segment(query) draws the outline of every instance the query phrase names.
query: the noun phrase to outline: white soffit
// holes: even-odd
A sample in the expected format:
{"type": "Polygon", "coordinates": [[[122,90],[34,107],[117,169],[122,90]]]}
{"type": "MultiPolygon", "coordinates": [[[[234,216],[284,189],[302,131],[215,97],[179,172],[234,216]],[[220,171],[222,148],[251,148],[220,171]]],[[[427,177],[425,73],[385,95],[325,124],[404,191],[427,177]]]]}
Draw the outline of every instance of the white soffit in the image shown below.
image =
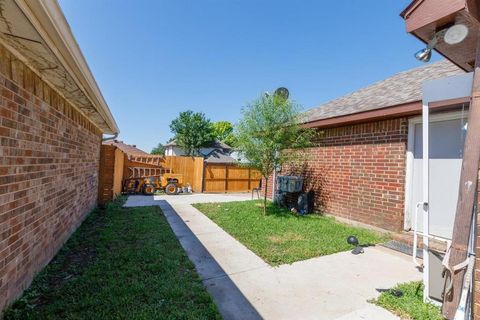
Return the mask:
{"type": "Polygon", "coordinates": [[[96,125],[103,133],[112,134],[120,132],[110,111],[76,42],[56,0],[0,0],[0,40],[16,53],[47,82],[51,85],[73,105],[96,125]]]}

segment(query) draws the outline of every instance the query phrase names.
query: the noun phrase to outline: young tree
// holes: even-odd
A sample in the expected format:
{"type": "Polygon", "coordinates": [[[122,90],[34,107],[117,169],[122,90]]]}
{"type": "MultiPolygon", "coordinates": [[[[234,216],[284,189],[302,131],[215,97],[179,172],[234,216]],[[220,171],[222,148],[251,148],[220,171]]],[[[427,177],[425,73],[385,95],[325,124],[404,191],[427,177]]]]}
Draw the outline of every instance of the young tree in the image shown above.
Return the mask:
{"type": "Polygon", "coordinates": [[[158,143],[158,145],[151,150],[150,154],[155,155],[164,155],[165,153],[165,147],[162,143],[158,143]]]}
{"type": "Polygon", "coordinates": [[[199,154],[199,149],[211,143],[214,139],[212,124],[209,119],[207,119],[203,113],[195,113],[190,110],[184,112],[180,112],[179,116],[171,122],[170,127],[176,141],[177,145],[185,150],[186,155],[193,156],[199,154]]]}
{"type": "Polygon", "coordinates": [[[228,121],[218,121],[213,123],[213,130],[215,138],[216,139],[223,142],[232,147],[235,147],[236,142],[236,138],[233,132],[234,130],[233,125],[228,121]]]}
{"type": "Polygon", "coordinates": [[[275,169],[285,163],[296,161],[299,157],[299,152],[290,149],[295,149],[304,148],[310,146],[314,131],[310,129],[301,128],[299,124],[299,106],[293,102],[287,99],[280,99],[273,95],[269,96],[265,95],[254,101],[242,110],[242,118],[236,128],[237,144],[237,148],[248,161],[248,165],[260,171],[265,180],[264,193],[263,213],[266,214],[268,179],[275,169]]]}

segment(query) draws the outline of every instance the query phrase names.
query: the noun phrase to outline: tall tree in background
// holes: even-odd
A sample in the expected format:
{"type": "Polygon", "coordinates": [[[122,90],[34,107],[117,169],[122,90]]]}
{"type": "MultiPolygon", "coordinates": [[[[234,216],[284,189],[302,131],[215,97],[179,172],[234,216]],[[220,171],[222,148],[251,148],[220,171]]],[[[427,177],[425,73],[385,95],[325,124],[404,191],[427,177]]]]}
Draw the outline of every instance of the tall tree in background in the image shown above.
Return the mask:
{"type": "Polygon", "coordinates": [[[234,134],[234,128],[232,124],[228,121],[218,121],[213,123],[213,131],[215,138],[216,139],[232,147],[235,147],[236,143],[236,138],[234,134]]]}
{"type": "Polygon", "coordinates": [[[280,99],[273,95],[270,96],[264,95],[254,101],[242,110],[242,118],[236,127],[237,144],[237,148],[247,160],[250,166],[260,171],[265,181],[263,211],[265,216],[266,212],[268,179],[275,169],[285,163],[298,160],[300,156],[299,152],[291,149],[299,149],[310,146],[314,133],[313,129],[305,129],[300,127],[299,122],[299,106],[288,99],[280,99]]]}
{"type": "Polygon", "coordinates": [[[203,113],[195,113],[190,110],[180,113],[178,117],[171,122],[170,127],[178,146],[182,148],[188,156],[194,156],[199,154],[199,149],[211,143],[214,139],[212,124],[209,119],[207,119],[203,113]]]}
{"type": "Polygon", "coordinates": [[[165,146],[161,143],[158,144],[158,145],[151,150],[150,154],[155,155],[164,155],[165,153],[165,146]]]}

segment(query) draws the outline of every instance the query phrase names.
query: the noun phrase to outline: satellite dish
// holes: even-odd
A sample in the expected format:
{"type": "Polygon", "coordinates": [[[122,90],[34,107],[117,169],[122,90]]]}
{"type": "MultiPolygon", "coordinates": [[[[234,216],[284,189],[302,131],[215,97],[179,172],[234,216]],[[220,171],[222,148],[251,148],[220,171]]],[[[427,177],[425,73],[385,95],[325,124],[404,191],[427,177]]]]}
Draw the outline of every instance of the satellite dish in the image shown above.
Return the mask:
{"type": "Polygon", "coordinates": [[[287,100],[290,93],[289,93],[287,88],[283,87],[281,87],[277,89],[273,95],[276,104],[277,103],[283,103],[287,100]]]}
{"type": "Polygon", "coordinates": [[[284,100],[287,100],[289,96],[289,92],[287,88],[283,87],[278,87],[280,88],[276,89],[274,93],[275,97],[278,97],[284,100]]]}

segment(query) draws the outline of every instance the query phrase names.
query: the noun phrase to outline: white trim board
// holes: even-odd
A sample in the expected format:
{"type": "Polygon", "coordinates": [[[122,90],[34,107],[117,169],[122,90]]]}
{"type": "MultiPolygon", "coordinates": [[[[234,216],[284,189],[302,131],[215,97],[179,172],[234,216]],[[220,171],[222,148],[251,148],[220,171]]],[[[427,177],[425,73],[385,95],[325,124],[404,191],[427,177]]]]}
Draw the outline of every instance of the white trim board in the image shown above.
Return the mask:
{"type": "Polygon", "coordinates": [[[433,302],[430,296],[430,275],[429,242],[430,238],[429,221],[429,179],[430,175],[429,168],[429,117],[434,118],[436,115],[430,115],[430,109],[429,105],[433,102],[450,101],[454,99],[460,99],[469,98],[471,94],[473,79],[473,73],[465,73],[467,74],[458,75],[424,82],[422,88],[422,118],[423,124],[422,128],[423,156],[422,162],[423,170],[422,177],[423,203],[421,212],[423,221],[423,258],[424,270],[423,274],[424,292],[424,301],[433,302]]]}

